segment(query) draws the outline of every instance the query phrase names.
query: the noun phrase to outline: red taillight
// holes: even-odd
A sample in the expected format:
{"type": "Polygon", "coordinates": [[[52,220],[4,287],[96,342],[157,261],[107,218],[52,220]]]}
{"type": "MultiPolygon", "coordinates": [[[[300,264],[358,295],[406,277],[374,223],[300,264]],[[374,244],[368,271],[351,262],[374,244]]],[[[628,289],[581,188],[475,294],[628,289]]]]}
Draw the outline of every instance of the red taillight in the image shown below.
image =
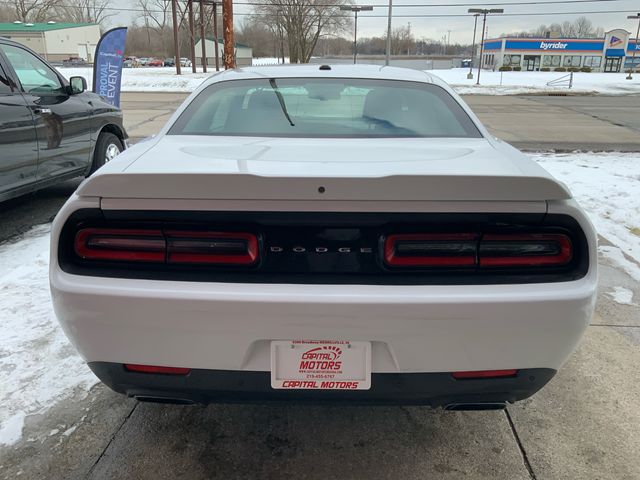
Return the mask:
{"type": "Polygon", "coordinates": [[[213,232],[148,229],[85,228],[77,232],[74,242],[75,253],[82,259],[90,260],[184,264],[205,264],[251,266],[259,260],[259,246],[257,237],[254,233],[238,232],[213,232]]]}
{"type": "Polygon", "coordinates": [[[453,372],[452,375],[455,379],[479,379],[481,378],[486,379],[493,378],[512,377],[517,375],[518,369],[506,369],[504,370],[493,370],[473,371],[469,371],[453,372]]]}
{"type": "Polygon", "coordinates": [[[167,231],[168,263],[194,263],[251,265],[257,262],[258,256],[258,241],[256,235],[247,233],[167,231]]]}
{"type": "Polygon", "coordinates": [[[567,235],[559,233],[542,233],[492,234],[460,233],[455,234],[431,233],[429,234],[399,234],[389,235],[384,242],[383,258],[386,265],[392,267],[481,267],[559,267],[569,264],[573,258],[573,248],[571,240],[567,235]]]}
{"type": "Polygon", "coordinates": [[[488,234],[483,236],[479,249],[479,261],[480,267],[517,267],[560,266],[568,264],[573,258],[572,242],[566,234],[534,234],[488,234]]]}
{"type": "Polygon", "coordinates": [[[140,262],[164,262],[166,247],[166,242],[160,230],[87,228],[81,230],[76,234],[74,247],[76,254],[83,259],[98,260],[133,261],[140,262]]]}
{"type": "Polygon", "coordinates": [[[186,375],[190,373],[191,369],[187,368],[174,367],[156,366],[147,365],[131,364],[124,364],[125,369],[132,372],[145,373],[161,374],[174,375],[186,375]]]}
{"type": "Polygon", "coordinates": [[[384,243],[384,262],[389,266],[407,267],[414,266],[446,267],[457,266],[474,266],[476,262],[477,240],[480,235],[473,233],[456,233],[452,234],[440,233],[430,234],[396,234],[388,236],[384,243]]]}

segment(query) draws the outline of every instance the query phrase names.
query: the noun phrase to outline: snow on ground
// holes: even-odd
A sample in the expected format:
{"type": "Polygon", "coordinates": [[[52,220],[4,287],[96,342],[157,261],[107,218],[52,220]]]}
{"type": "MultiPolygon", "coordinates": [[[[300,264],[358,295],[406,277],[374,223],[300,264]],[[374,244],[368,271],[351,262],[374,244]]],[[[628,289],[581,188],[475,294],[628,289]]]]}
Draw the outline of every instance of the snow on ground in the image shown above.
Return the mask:
{"type": "MultiPolygon", "coordinates": [[[[640,74],[634,74],[633,80],[625,80],[626,73],[590,73],[578,72],[574,73],[574,87],[569,91],[566,86],[547,87],[547,82],[557,79],[567,74],[560,72],[503,72],[481,71],[481,86],[475,86],[477,71],[474,71],[474,79],[470,80],[466,78],[469,69],[458,68],[447,70],[433,70],[429,71],[451,84],[458,93],[465,94],[501,95],[533,93],[564,92],[613,94],[617,95],[640,94],[640,74]]],[[[127,92],[137,91],[146,92],[150,91],[167,92],[191,92],[206,78],[215,73],[215,69],[210,69],[205,75],[199,67],[198,73],[191,73],[191,68],[183,68],[180,76],[176,75],[174,67],[143,67],[123,69],[122,91],[127,92]]],[[[71,76],[85,76],[91,89],[92,71],[91,67],[75,67],[71,68],[59,67],[60,72],[67,78],[71,76]]],[[[274,58],[253,59],[256,66],[274,65],[278,62],[274,58]]]]}
{"type": "Polygon", "coordinates": [[[599,234],[636,261],[640,263],[640,153],[572,153],[570,154],[542,154],[532,155],[535,160],[557,178],[566,183],[579,203],[589,214],[599,234]]]}
{"type": "Polygon", "coordinates": [[[633,291],[623,287],[619,286],[613,287],[613,291],[607,292],[607,295],[611,297],[615,302],[624,305],[634,306],[636,305],[633,301],[633,291]]]}
{"type": "Polygon", "coordinates": [[[561,92],[584,93],[594,93],[618,95],[640,94],[640,74],[634,74],[632,80],[626,80],[627,73],[598,73],[574,72],[573,77],[573,86],[570,90],[565,86],[546,86],[547,83],[567,75],[565,72],[505,72],[481,71],[481,85],[477,86],[477,70],[473,71],[474,79],[466,79],[469,69],[457,68],[447,70],[432,70],[428,72],[441,78],[452,86],[460,94],[507,95],[515,94],[561,92]]]}
{"type": "MultiPolygon", "coordinates": [[[[54,317],[49,294],[47,267],[48,261],[49,225],[34,228],[20,239],[0,246],[0,311],[3,317],[0,326],[0,445],[16,443],[20,438],[25,419],[30,414],[45,412],[50,405],[79,391],[85,391],[98,382],[67,340],[54,317]]],[[[595,224],[598,232],[615,246],[600,246],[600,252],[640,282],[640,235],[640,154],[575,154],[537,154],[532,157],[557,178],[566,183],[595,224]]],[[[610,294],[619,303],[632,302],[632,296],[620,286],[610,294]]]]}
{"type": "Polygon", "coordinates": [[[49,224],[33,228],[18,241],[0,246],[0,312],[2,312],[0,326],[0,445],[11,445],[20,439],[25,416],[42,412],[58,400],[81,389],[86,391],[98,381],[71,346],[56,321],[51,304],[48,281],[49,237],[49,224]]]}

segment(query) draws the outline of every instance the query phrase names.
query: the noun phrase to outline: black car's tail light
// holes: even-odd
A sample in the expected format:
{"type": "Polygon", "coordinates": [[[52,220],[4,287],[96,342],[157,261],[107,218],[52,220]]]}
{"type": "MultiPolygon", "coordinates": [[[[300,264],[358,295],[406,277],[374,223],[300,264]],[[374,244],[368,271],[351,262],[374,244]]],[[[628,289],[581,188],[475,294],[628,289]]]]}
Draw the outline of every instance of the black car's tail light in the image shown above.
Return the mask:
{"type": "Polygon", "coordinates": [[[572,242],[566,234],[529,233],[527,234],[496,234],[484,235],[479,247],[479,267],[529,267],[562,266],[568,264],[573,258],[572,242]]]}
{"type": "Polygon", "coordinates": [[[259,246],[257,237],[254,233],[240,232],[215,232],[148,229],[94,228],[85,228],[78,231],[75,236],[74,249],[76,255],[84,260],[127,262],[141,262],[165,264],[187,264],[230,265],[251,266],[259,260],[259,246]]]}
{"type": "Polygon", "coordinates": [[[463,267],[476,265],[477,240],[480,235],[472,233],[457,233],[453,234],[439,233],[431,233],[429,234],[396,234],[386,237],[384,241],[384,261],[386,265],[393,267],[463,267]]]}

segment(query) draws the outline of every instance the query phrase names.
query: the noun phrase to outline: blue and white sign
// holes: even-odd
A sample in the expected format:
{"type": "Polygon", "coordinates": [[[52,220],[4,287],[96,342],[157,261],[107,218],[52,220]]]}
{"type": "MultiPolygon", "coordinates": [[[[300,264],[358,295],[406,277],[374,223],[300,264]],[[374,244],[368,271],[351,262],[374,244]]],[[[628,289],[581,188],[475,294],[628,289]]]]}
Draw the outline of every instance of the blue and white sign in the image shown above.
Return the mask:
{"type": "Polygon", "coordinates": [[[123,60],[125,47],[127,27],[119,27],[108,31],[101,38],[96,48],[93,76],[93,91],[107,99],[108,102],[115,106],[119,106],[120,102],[120,96],[123,60]]]}
{"type": "Polygon", "coordinates": [[[634,43],[633,41],[629,41],[628,47],[627,50],[629,52],[633,52],[634,50],[638,52],[640,52],[640,42],[634,43]]]}
{"type": "Polygon", "coordinates": [[[552,40],[507,40],[505,43],[505,49],[510,50],[529,50],[552,51],[603,51],[604,41],[582,41],[560,40],[552,40]]]}

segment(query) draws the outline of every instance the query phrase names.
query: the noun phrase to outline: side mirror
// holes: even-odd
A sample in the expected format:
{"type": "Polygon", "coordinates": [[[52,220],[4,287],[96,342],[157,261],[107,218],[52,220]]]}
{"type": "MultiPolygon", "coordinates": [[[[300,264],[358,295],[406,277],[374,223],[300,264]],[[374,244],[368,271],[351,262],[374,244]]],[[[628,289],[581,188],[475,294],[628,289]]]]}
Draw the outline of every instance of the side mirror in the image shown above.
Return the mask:
{"type": "Polygon", "coordinates": [[[87,90],[87,82],[85,78],[80,76],[75,76],[70,78],[69,82],[70,82],[71,95],[79,94],[87,90]]]}

